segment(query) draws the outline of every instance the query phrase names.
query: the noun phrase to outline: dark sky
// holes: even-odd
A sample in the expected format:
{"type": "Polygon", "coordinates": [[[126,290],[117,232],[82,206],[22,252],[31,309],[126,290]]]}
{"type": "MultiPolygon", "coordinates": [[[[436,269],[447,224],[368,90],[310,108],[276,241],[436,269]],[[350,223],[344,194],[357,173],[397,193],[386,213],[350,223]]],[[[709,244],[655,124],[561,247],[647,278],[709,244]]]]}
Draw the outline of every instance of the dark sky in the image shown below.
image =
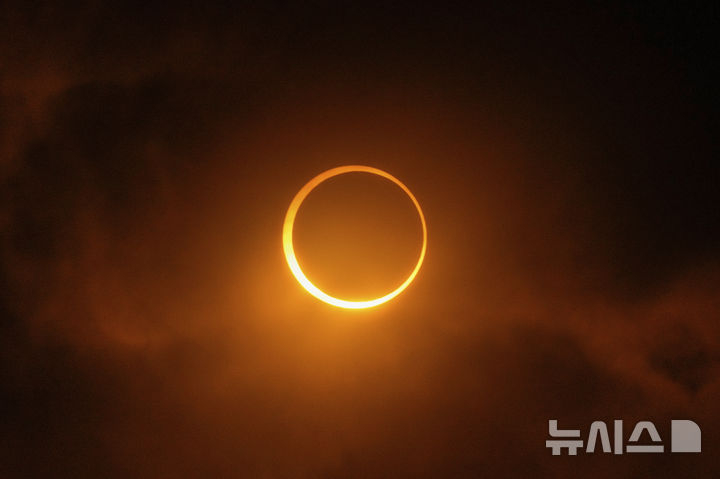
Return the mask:
{"type": "MultiPolygon", "coordinates": [[[[2,478],[325,477],[720,477],[720,433],[720,163],[717,150],[718,4],[559,4],[483,6],[386,2],[250,2],[188,4],[85,2],[63,5],[11,0],[0,5],[0,464],[2,478]],[[349,312],[320,303],[299,287],[285,264],[280,239],[285,208],[301,186],[320,171],[346,164],[366,164],[388,171],[408,185],[422,205],[428,224],[428,256],[415,282],[397,299],[373,310],[349,312]],[[668,448],[670,419],[694,419],[703,430],[703,454],[552,456],[546,446],[549,418],[586,433],[592,421],[624,419],[626,439],[637,420],[653,420],[668,448]]],[[[387,220],[382,227],[362,227],[379,246],[363,250],[367,255],[403,238],[403,223],[387,220]]],[[[382,264],[390,270],[408,257],[385,250],[382,264]]],[[[379,185],[357,183],[348,191],[370,192],[379,185]]]]}

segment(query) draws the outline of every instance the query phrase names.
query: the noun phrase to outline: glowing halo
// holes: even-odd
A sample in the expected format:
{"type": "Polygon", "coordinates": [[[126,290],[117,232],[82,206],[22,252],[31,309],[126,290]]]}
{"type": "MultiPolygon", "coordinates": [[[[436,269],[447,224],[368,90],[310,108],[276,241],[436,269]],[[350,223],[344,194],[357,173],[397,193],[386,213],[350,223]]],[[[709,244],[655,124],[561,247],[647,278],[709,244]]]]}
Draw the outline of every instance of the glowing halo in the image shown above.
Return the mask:
{"type": "Polygon", "coordinates": [[[349,165],[330,169],[321,173],[313,178],[300,189],[293,199],[289,207],[284,220],[282,237],[284,254],[291,271],[299,283],[311,294],[322,301],[337,307],[352,309],[360,309],[374,307],[389,301],[401,293],[413,280],[417,274],[423,262],[427,247],[427,231],[425,219],[419,203],[409,189],[399,180],[385,171],[371,167],[359,165],[349,165]],[[390,180],[402,189],[412,201],[419,215],[422,224],[423,242],[418,261],[410,274],[400,286],[388,294],[374,299],[362,301],[350,301],[330,296],[315,286],[304,274],[297,261],[293,245],[293,228],[298,209],[309,193],[318,185],[331,177],[350,172],[364,172],[374,174],[390,180]]]}

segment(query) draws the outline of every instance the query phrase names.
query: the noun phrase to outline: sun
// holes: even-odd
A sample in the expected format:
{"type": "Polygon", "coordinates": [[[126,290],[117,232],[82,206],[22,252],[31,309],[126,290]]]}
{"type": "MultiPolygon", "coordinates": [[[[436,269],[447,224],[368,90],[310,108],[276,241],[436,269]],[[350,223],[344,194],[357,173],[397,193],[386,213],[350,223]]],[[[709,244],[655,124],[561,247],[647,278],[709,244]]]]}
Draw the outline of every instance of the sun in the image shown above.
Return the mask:
{"type": "Polygon", "coordinates": [[[384,303],[398,296],[414,280],[422,265],[427,250],[427,230],[425,218],[419,203],[408,187],[403,184],[399,179],[384,171],[373,167],[358,165],[349,165],[330,169],[319,174],[313,178],[300,189],[291,202],[284,220],[282,236],[283,248],[286,260],[291,271],[297,280],[310,294],[324,302],[337,307],[349,309],[361,309],[374,307],[384,303]],[[309,280],[300,267],[295,254],[293,243],[293,227],[297,213],[303,201],[314,188],[324,181],[335,176],[355,172],[362,172],[374,174],[390,180],[404,191],[414,204],[420,219],[422,227],[422,246],[418,260],[413,270],[401,285],[394,290],[384,295],[373,299],[361,301],[351,301],[331,296],[319,289],[309,280]]]}

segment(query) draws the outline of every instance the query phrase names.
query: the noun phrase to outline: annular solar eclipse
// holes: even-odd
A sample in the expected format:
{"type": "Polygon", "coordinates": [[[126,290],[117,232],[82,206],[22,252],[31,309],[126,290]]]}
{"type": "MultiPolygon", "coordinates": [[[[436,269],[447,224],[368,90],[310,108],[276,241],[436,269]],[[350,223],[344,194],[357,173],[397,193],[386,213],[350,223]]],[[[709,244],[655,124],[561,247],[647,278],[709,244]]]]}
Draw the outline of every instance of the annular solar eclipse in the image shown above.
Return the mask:
{"type": "Polygon", "coordinates": [[[394,176],[382,170],[368,166],[356,165],[348,165],[334,168],[324,171],[313,178],[300,189],[291,202],[284,220],[282,236],[284,254],[291,272],[297,280],[311,295],[324,302],[337,307],[351,309],[361,309],[374,307],[387,302],[394,298],[404,291],[414,279],[422,266],[427,247],[427,229],[425,219],[419,203],[407,186],[394,176]],[[301,268],[296,257],[293,244],[293,228],[297,213],[304,200],[313,189],[326,180],[335,176],[355,172],[361,172],[373,174],[388,179],[404,191],[414,204],[420,219],[422,227],[422,247],[416,264],[405,280],[395,289],[380,297],[361,301],[352,301],[331,296],[317,287],[305,274],[301,268]]]}

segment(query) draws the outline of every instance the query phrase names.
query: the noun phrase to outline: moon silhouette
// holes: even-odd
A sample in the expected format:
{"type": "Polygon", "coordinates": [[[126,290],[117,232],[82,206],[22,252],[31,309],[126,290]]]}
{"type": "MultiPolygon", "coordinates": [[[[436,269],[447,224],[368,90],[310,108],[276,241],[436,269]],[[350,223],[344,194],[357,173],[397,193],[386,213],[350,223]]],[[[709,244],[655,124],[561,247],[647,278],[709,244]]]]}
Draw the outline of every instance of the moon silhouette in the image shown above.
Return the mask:
{"type": "Polygon", "coordinates": [[[399,295],[413,281],[421,267],[424,259],[427,247],[427,229],[425,219],[419,203],[408,187],[403,184],[399,179],[384,171],[373,167],[358,165],[349,165],[334,168],[324,171],[313,178],[300,189],[291,202],[284,220],[282,236],[284,254],[290,270],[297,280],[311,295],[324,302],[337,307],[349,309],[361,309],[374,307],[389,301],[399,295]],[[404,191],[412,201],[418,213],[421,222],[423,238],[421,251],[417,262],[413,270],[400,286],[394,290],[382,296],[373,299],[360,301],[351,301],[331,296],[318,288],[309,280],[300,267],[295,254],[293,243],[293,226],[298,211],[302,203],[309,193],[322,182],[335,176],[353,172],[362,172],[374,174],[390,180],[404,191]]]}

